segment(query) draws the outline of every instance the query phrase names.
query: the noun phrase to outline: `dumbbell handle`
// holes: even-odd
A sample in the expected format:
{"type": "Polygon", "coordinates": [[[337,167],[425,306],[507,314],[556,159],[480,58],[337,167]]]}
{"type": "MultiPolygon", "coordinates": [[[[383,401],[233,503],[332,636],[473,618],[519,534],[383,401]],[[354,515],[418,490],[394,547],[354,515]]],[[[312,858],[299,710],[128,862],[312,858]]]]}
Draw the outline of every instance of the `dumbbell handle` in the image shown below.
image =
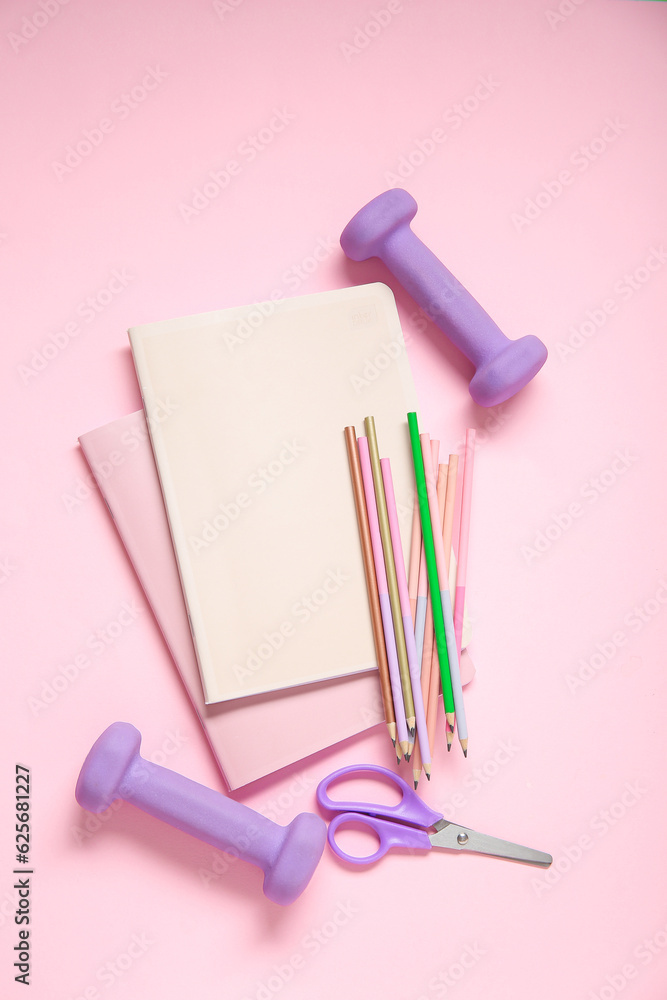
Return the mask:
{"type": "Polygon", "coordinates": [[[232,853],[266,871],[271,867],[282,848],[290,827],[282,827],[243,804],[178,773],[137,756],[128,768],[119,788],[119,797],[158,819],[223,851],[232,853]]]}
{"type": "Polygon", "coordinates": [[[477,368],[494,356],[508,343],[508,339],[493,320],[477,301],[424,243],[415,234],[407,224],[389,232],[378,255],[424,311],[447,335],[451,340],[477,368]]]}

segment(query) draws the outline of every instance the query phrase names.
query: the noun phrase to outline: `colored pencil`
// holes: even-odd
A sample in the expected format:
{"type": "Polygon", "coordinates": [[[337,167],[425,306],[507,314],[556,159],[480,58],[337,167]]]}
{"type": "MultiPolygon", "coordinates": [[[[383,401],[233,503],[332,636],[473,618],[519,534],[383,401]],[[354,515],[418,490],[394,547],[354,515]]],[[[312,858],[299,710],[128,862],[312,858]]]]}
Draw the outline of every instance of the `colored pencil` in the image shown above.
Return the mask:
{"type": "Polygon", "coordinates": [[[413,624],[397,510],[389,458],[382,458],[381,467],[397,578],[397,582],[411,684],[415,710],[416,729],[421,760],[428,780],[430,780],[431,760],[426,720],[420,678],[420,664],[417,659],[413,624]]]}
{"type": "Polygon", "coordinates": [[[406,643],[399,596],[395,562],[388,517],[374,417],[368,416],[365,421],[378,514],[380,533],[382,543],[396,643],[400,676],[407,724],[411,739],[406,759],[409,760],[413,749],[415,730],[415,712],[408,661],[406,643]]]}
{"type": "Polygon", "coordinates": [[[420,440],[417,416],[415,411],[408,413],[408,421],[414,468],[419,500],[421,522],[433,614],[435,637],[442,682],[445,711],[447,723],[452,731],[455,720],[455,712],[441,600],[428,495],[423,454],[420,440]]]}
{"type": "MultiPolygon", "coordinates": [[[[415,616],[415,634],[418,657],[423,668],[423,655],[425,638],[428,601],[428,578],[424,550],[423,538],[422,537],[420,551],[420,568],[415,616]]],[[[432,453],[434,464],[437,465],[439,452],[439,440],[432,440],[432,453]]],[[[430,654],[427,661],[430,665],[430,654]]],[[[432,620],[430,628],[432,633],[432,620]]]]}
{"type": "MultiPolygon", "coordinates": [[[[410,742],[406,721],[397,655],[395,636],[390,604],[383,550],[380,534],[374,484],[372,473],[368,443],[366,437],[358,437],[359,454],[369,526],[382,620],[397,731],[397,742],[402,755],[407,755],[410,742]]],[[[400,758],[397,752],[397,758],[400,763],[400,758]]]]}
{"type": "MultiPolygon", "coordinates": [[[[432,753],[435,743],[435,736],[437,724],[437,713],[438,697],[440,693],[440,680],[438,666],[437,650],[432,640],[431,645],[431,658],[427,665],[426,670],[428,677],[427,715],[427,725],[431,741],[432,753]]],[[[445,514],[446,487],[448,472],[448,465],[440,464],[438,468],[437,490],[438,510],[439,521],[438,529],[441,533],[445,514]]],[[[450,752],[453,737],[450,728],[445,726],[447,748],[450,752]]]]}
{"type": "MultiPolygon", "coordinates": [[[[437,701],[440,690],[440,680],[439,676],[437,652],[434,641],[432,609],[428,601],[425,625],[428,637],[424,644],[421,668],[421,688],[426,711],[426,720],[430,751],[432,759],[434,754],[437,713],[437,701]]],[[[442,494],[442,506],[444,512],[444,485],[446,481],[447,466],[440,465],[439,469],[438,482],[438,496],[439,504],[442,494]]],[[[439,442],[431,440],[431,446],[432,454],[437,465],[439,442]]],[[[419,767],[421,758],[416,754],[413,758],[413,768],[414,772],[419,767]]],[[[445,726],[448,750],[452,737],[449,727],[445,726]]]]}
{"type": "Polygon", "coordinates": [[[469,427],[466,431],[460,523],[455,598],[455,606],[454,625],[457,644],[460,650],[463,625],[463,620],[467,570],[470,522],[475,441],[475,430],[469,427]]]}
{"type": "Polygon", "coordinates": [[[408,580],[408,586],[413,624],[413,628],[416,621],[416,607],[418,595],[421,549],[422,545],[418,501],[417,495],[415,490],[413,510],[413,515],[408,580]]]}
{"type": "Polygon", "coordinates": [[[350,469],[356,514],[360,538],[375,650],[378,667],[384,715],[388,731],[394,747],[396,746],[396,725],[386,649],[383,632],[382,620],[377,581],[373,560],[373,554],[368,515],[365,499],[362,475],[355,429],[352,425],[344,429],[345,439],[350,469]]]}
{"type": "MultiPolygon", "coordinates": [[[[458,736],[463,752],[467,757],[468,739],[467,723],[460,676],[459,654],[455,634],[451,596],[449,586],[448,571],[441,528],[438,532],[434,531],[434,542],[436,565],[443,615],[446,642],[458,732],[458,736]]],[[[428,500],[432,522],[437,523],[439,511],[430,451],[430,442],[427,434],[422,434],[420,438],[424,460],[428,500]]]]}

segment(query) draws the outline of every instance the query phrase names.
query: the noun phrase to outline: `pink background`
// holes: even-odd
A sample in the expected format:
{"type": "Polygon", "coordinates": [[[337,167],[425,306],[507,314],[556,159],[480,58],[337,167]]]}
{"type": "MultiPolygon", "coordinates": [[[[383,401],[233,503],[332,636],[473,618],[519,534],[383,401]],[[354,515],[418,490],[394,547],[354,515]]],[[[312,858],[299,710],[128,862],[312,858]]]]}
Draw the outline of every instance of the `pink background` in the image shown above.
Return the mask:
{"type": "MultiPolygon", "coordinates": [[[[518,1000],[623,996],[660,1000],[667,978],[664,631],[667,584],[663,488],[667,198],[664,185],[667,4],[618,0],[540,2],[392,1],[181,3],[9,0],[0,10],[4,197],[0,217],[2,285],[3,512],[0,545],[3,628],[0,944],[1,995],[24,995],[14,980],[13,771],[16,761],[31,767],[33,784],[32,998],[253,998],[372,997],[518,1000]],[[140,407],[125,329],[134,324],[260,300],[277,289],[296,294],[385,279],[396,294],[420,396],[422,424],[454,449],[468,423],[479,429],[469,577],[477,678],[467,697],[471,755],[438,752],[425,800],[467,825],[553,852],[551,874],[477,857],[397,855],[364,872],[348,870],[327,852],[306,894],[286,910],[264,899],[259,871],[241,862],[227,866],[214,850],[124,805],[96,825],[74,802],[75,777],[92,742],[110,722],[125,718],[142,730],[144,754],[213,787],[223,787],[154,622],[76,444],[77,435],[140,407]],[[471,367],[420,314],[378,261],[353,265],[334,244],[356,209],[389,185],[400,165],[420,208],[414,227],[511,337],[536,332],[551,348],[548,365],[529,388],[494,415],[475,407],[466,391],[471,367]],[[232,158],[241,165],[224,190],[188,222],[179,207],[232,158]],[[99,654],[86,643],[132,602],[142,610],[99,654]],[[85,651],[91,661],[50,704],[37,705],[47,684],[85,651]],[[252,160],[237,148],[269,125],[277,108],[287,123],[252,160]],[[53,168],[89,131],[99,143],[67,172],[53,168]],[[313,271],[307,261],[321,240],[332,249],[313,271]],[[152,68],[151,87],[123,103],[152,68]]],[[[235,794],[283,824],[314,805],[314,786],[332,768],[357,761],[391,762],[386,736],[378,729],[235,794]]]]}

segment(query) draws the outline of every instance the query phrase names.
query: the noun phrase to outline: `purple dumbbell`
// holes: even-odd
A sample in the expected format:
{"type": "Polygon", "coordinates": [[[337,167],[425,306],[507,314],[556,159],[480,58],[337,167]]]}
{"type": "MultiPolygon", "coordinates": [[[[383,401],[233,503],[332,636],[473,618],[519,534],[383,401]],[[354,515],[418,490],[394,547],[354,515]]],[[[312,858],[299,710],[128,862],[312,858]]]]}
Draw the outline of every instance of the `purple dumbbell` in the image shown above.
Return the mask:
{"type": "Polygon", "coordinates": [[[141,734],[133,725],[117,721],[106,729],[91,748],[80,772],[75,793],[77,801],[83,808],[95,813],[103,812],[116,798],[128,801],[155,817],[223,851],[231,851],[242,859],[263,868],[265,875],[263,889],[269,899],[283,905],[293,902],[306,888],[322,855],[326,837],[326,823],[314,813],[301,813],[286,827],[282,827],[246,806],[184,776],[142,758],[139,753],[141,734]]]}
{"type": "Polygon", "coordinates": [[[376,256],[382,260],[427,314],[476,367],[476,372],[470,383],[470,395],[480,406],[494,406],[508,399],[530,381],[547,360],[547,348],[535,335],[528,335],[516,341],[509,340],[472,296],[410,229],[410,223],[417,211],[417,203],[407,191],[398,188],[384,192],[361,209],[346,226],[341,236],[341,246],[348,257],[358,262],[376,256]]]}

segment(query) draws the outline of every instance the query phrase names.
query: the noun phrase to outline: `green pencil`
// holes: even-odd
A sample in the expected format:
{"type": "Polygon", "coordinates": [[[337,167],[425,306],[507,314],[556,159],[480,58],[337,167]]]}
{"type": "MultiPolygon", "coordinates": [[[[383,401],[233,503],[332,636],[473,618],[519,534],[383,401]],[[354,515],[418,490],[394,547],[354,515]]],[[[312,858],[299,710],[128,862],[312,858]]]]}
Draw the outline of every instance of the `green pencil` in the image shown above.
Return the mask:
{"type": "Polygon", "coordinates": [[[424,463],[421,446],[416,412],[410,412],[407,416],[411,443],[427,571],[432,608],[436,643],[442,683],[443,697],[447,723],[452,731],[454,730],[455,710],[446,641],[443,612],[437,568],[432,527],[429,508],[424,463]]]}

